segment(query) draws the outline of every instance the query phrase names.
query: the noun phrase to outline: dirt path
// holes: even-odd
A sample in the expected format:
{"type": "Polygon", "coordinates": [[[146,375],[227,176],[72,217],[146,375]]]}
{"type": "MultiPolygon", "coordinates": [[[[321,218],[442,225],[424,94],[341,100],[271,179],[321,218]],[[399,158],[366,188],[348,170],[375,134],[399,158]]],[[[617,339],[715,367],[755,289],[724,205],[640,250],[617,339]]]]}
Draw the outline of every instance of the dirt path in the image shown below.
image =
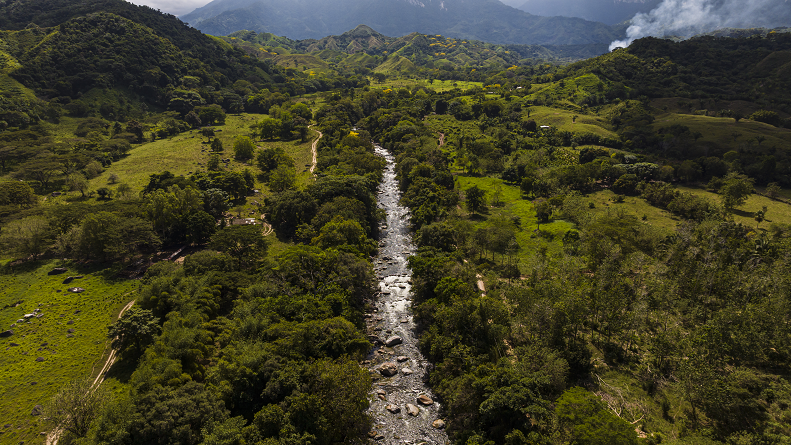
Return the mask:
{"type": "Polygon", "coordinates": [[[486,291],[485,286],[482,275],[480,274],[476,274],[477,282],[477,286],[480,291],[481,291],[482,295],[482,296],[486,296],[486,291]]]}
{"type": "MultiPolygon", "coordinates": [[[[263,222],[263,229],[262,236],[267,236],[273,233],[274,230],[270,223],[263,222]]],[[[261,220],[265,222],[265,214],[261,214],[261,220]]]]}
{"type": "MultiPolygon", "coordinates": [[[[104,382],[104,377],[106,373],[114,363],[117,358],[116,350],[112,349],[104,365],[95,379],[92,384],[92,389],[94,389],[104,382]]],[[[59,439],[62,431],[58,429],[49,432],[45,441],[45,445],[57,445],[59,439]]],[[[123,307],[118,316],[119,320],[123,314],[135,304],[135,299],[123,307]]]]}
{"type": "Polygon", "coordinates": [[[323,136],[323,135],[320,131],[316,130],[318,134],[318,136],[313,143],[311,148],[312,152],[312,165],[310,169],[311,175],[312,173],[314,177],[316,176],[315,171],[317,164],[317,145],[319,141],[323,136]]]}

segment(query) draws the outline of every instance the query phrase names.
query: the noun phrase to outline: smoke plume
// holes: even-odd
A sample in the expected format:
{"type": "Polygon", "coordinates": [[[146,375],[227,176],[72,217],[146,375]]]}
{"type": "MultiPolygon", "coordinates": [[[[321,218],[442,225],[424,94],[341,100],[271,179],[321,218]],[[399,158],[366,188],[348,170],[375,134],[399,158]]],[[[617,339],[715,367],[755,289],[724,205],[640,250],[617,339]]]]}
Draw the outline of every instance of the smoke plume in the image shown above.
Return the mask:
{"type": "Polygon", "coordinates": [[[744,28],[759,27],[772,28],[791,25],[791,2],[787,0],[664,0],[658,7],[647,13],[636,14],[627,30],[627,39],[611,42],[610,50],[619,47],[627,47],[636,39],[649,36],[659,37],[670,36],[688,37],[722,28],[744,28]]]}

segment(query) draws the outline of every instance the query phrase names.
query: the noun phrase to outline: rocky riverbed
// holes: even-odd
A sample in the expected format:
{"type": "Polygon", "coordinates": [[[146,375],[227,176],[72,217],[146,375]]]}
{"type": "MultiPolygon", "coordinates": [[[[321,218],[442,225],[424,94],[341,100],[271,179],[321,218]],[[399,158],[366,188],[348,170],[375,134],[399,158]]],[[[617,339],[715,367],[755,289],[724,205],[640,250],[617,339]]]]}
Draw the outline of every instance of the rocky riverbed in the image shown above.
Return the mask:
{"type": "Polygon", "coordinates": [[[373,300],[374,310],[366,315],[369,338],[376,344],[365,362],[375,381],[370,396],[371,403],[369,412],[375,422],[369,436],[372,442],[391,445],[400,444],[449,444],[441,415],[442,409],[425,383],[430,364],[420,353],[411,308],[411,271],[408,267],[407,259],[415,250],[410,231],[408,209],[398,204],[401,196],[395,176],[395,157],[377,145],[376,152],[387,160],[386,170],[378,191],[379,206],[386,211],[386,222],[381,227],[380,246],[379,253],[374,263],[379,280],[379,291],[373,300]]]}

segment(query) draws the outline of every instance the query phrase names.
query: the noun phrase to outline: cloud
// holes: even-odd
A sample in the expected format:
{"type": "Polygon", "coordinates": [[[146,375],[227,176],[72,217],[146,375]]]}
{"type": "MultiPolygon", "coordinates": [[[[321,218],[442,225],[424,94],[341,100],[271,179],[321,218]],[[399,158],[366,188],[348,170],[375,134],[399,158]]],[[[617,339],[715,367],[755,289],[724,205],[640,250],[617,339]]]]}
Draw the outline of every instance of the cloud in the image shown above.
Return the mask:
{"type": "Polygon", "coordinates": [[[207,4],[211,0],[128,0],[130,3],[149,6],[155,9],[178,16],[184,15],[194,10],[207,4]]]}
{"type": "Polygon", "coordinates": [[[648,36],[660,37],[667,36],[676,36],[687,37],[723,28],[742,28],[759,27],[772,28],[791,25],[791,2],[787,0],[664,0],[658,7],[647,13],[639,13],[631,20],[626,39],[612,42],[609,50],[619,47],[628,47],[634,40],[648,36]]]}

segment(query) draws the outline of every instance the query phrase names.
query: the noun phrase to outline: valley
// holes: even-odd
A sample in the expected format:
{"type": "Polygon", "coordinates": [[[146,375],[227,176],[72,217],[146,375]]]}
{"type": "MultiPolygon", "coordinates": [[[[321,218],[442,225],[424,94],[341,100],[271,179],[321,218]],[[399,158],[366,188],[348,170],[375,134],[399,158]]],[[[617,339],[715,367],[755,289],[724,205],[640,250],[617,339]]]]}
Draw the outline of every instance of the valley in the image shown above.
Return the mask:
{"type": "Polygon", "coordinates": [[[387,36],[380,27],[354,24],[337,34],[298,40],[251,29],[217,37],[200,33],[173,16],[117,0],[86,1],[32,0],[0,4],[0,326],[1,443],[44,443],[58,429],[58,444],[324,444],[349,443],[428,444],[783,444],[791,434],[789,273],[791,266],[791,101],[788,76],[791,33],[748,30],[676,41],[647,37],[609,53],[600,41],[558,47],[564,27],[542,44],[525,45],[454,32],[387,36]],[[84,423],[64,413],[85,412],[84,423]],[[112,349],[117,360],[101,370],[112,349]],[[84,390],[99,377],[98,390],[84,390]]]}

